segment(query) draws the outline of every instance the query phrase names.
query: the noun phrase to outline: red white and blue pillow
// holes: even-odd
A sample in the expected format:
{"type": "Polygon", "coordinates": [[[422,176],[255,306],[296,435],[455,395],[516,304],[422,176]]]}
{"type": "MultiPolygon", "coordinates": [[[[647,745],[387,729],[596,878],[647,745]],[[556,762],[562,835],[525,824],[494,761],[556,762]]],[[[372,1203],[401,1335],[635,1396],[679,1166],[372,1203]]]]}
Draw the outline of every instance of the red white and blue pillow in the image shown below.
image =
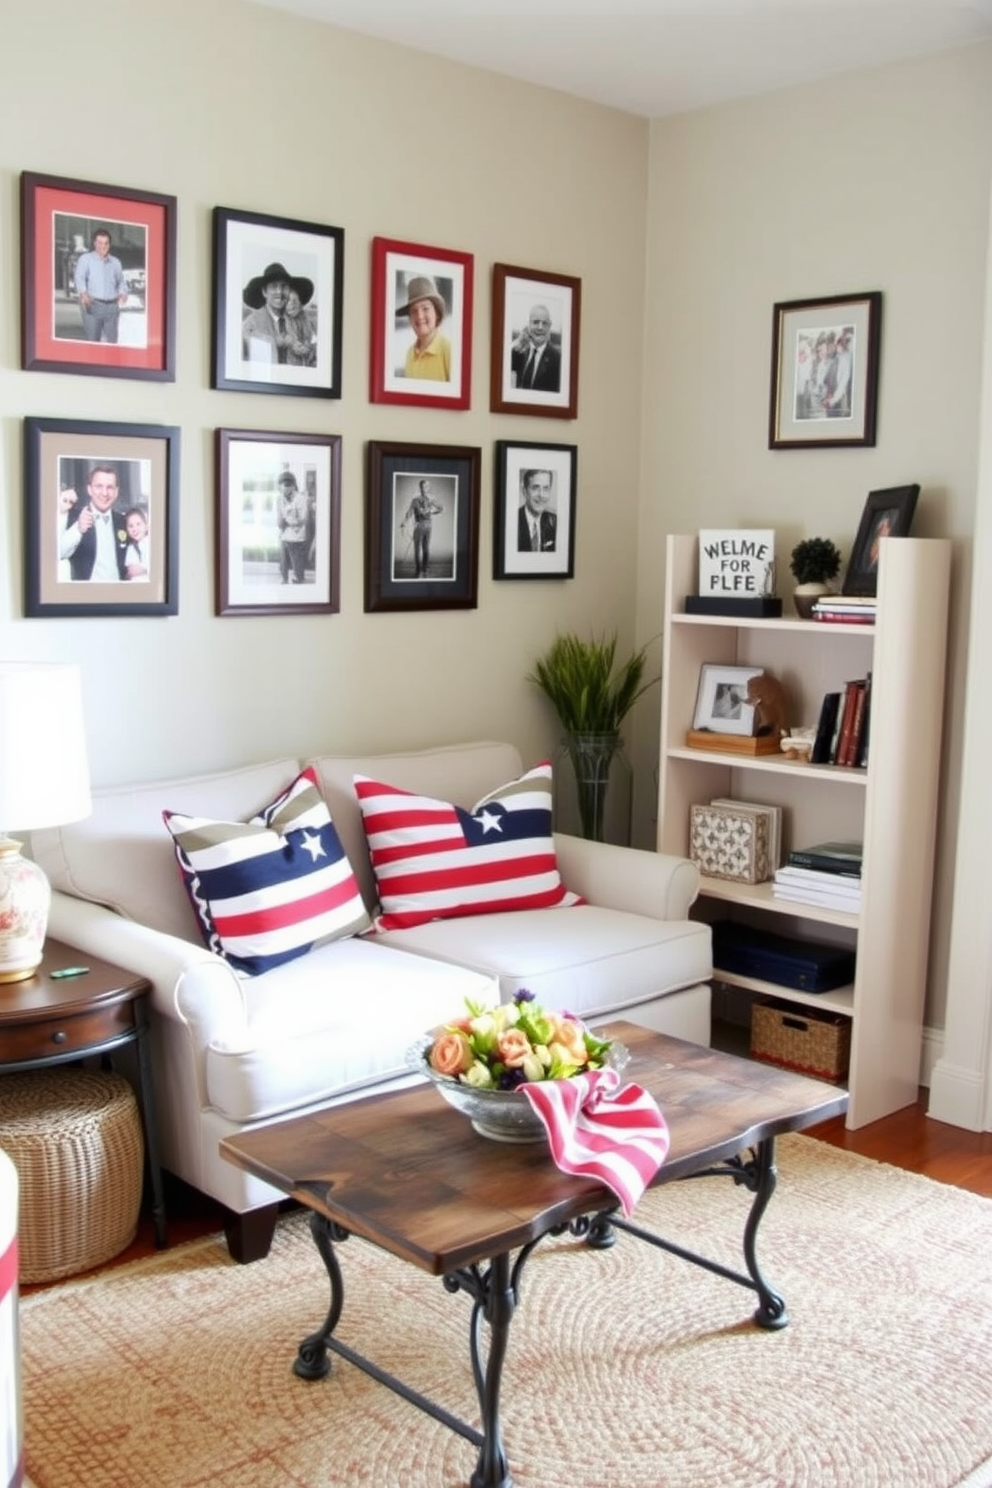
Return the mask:
{"type": "Polygon", "coordinates": [[[577,905],[583,901],[563,885],[557,867],[552,828],[552,767],[547,761],[482,799],[469,811],[441,800],[420,796],[357,774],[354,779],[381,907],[373,926],[377,930],[403,929],[438,919],[487,913],[577,905]]]}
{"type": "Polygon", "coordinates": [[[301,773],[283,793],[245,824],[163,811],[163,819],[174,840],[176,856],[205,943],[241,973],[254,976],[306,953],[319,943],[359,933],[370,924],[357,882],[318,786],[316,771],[310,768],[301,773]]]}

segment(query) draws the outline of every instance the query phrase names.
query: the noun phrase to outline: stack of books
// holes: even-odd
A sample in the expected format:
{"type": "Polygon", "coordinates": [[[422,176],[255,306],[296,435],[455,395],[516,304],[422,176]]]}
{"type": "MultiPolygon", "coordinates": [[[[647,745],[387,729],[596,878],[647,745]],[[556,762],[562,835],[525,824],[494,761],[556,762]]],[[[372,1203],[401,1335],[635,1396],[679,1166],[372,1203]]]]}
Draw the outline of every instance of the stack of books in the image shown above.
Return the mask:
{"type": "Polygon", "coordinates": [[[864,677],[848,680],[841,691],[828,693],[824,696],[810,759],[813,764],[832,764],[863,769],[867,766],[870,730],[871,672],[864,677]]]}
{"type": "Polygon", "coordinates": [[[812,619],[828,623],[861,624],[874,624],[877,612],[877,600],[875,596],[858,596],[828,595],[815,600],[812,607],[812,619]]]}
{"type": "Polygon", "coordinates": [[[772,890],[774,898],[840,910],[856,914],[861,910],[861,894],[862,842],[825,842],[789,852],[785,865],[775,871],[772,890]]]}

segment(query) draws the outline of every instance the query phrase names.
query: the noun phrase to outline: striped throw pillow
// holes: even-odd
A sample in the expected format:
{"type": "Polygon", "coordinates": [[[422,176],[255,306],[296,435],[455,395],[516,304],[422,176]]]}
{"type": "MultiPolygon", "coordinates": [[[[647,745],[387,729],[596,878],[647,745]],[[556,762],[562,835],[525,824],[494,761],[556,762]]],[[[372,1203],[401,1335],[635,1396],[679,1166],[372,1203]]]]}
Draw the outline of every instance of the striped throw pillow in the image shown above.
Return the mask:
{"type": "Polygon", "coordinates": [[[205,943],[241,973],[252,977],[308,952],[317,943],[352,935],[369,928],[369,919],[357,884],[311,767],[299,775],[285,791],[247,823],[234,823],[164,811],[162,816],[173,839],[178,864],[205,943]]]}
{"type": "Polygon", "coordinates": [[[562,884],[557,868],[552,831],[552,767],[545,762],[484,798],[471,811],[358,775],[353,777],[376,881],[381,910],[372,926],[377,930],[401,929],[443,918],[505,911],[575,905],[583,902],[562,884]]]}

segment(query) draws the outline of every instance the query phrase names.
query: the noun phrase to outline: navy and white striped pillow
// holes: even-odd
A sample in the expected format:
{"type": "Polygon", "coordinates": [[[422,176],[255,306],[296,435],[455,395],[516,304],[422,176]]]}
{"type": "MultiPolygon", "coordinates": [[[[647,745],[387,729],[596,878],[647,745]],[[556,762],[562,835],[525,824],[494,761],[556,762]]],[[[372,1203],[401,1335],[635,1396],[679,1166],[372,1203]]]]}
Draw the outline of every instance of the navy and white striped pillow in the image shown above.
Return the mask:
{"type": "Polygon", "coordinates": [[[162,816],[174,841],[177,860],[205,943],[242,974],[254,976],[308,952],[315,944],[359,933],[370,924],[356,879],[320,792],[315,769],[306,769],[284,792],[247,823],[234,823],[164,811],[162,816]]]}

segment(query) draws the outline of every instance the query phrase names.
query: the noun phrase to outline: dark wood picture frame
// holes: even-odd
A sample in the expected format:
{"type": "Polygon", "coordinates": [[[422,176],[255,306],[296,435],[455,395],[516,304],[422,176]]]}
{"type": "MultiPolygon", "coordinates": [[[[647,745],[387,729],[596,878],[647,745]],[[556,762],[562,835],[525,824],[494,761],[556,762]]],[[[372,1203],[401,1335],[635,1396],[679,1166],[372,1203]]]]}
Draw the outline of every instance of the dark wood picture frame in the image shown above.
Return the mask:
{"type": "Polygon", "coordinates": [[[216,527],[216,615],[338,614],[340,606],[341,435],[298,434],[221,428],[216,431],[217,522],[216,527]]]}
{"type": "Polygon", "coordinates": [[[578,412],[578,390],[581,280],[574,277],[496,263],[493,270],[490,411],[575,420],[578,412]],[[534,372],[529,353],[535,344],[529,337],[528,325],[538,314],[544,328],[550,320],[550,332],[534,372]],[[533,377],[533,386],[523,385],[533,377]]]}
{"type": "Polygon", "coordinates": [[[440,609],[468,609],[477,608],[481,450],[475,447],[369,442],[367,453],[365,548],[365,612],[440,609]],[[426,503],[419,514],[415,502],[426,503]]]}
{"type": "Polygon", "coordinates": [[[165,616],[178,614],[178,516],[180,431],[177,427],[28,417],[24,422],[25,495],[25,613],[26,617],[165,616]],[[98,536],[94,516],[100,508],[112,514],[108,541],[98,536]],[[101,562],[111,570],[105,578],[98,577],[101,562]]]}
{"type": "Polygon", "coordinates": [[[773,313],[769,442],[770,449],[845,448],[875,446],[876,437],[882,303],[880,291],[776,303],[773,313]]]}
{"type": "Polygon", "coordinates": [[[212,387],[221,390],[330,398],[342,397],[342,327],[344,280],[344,228],[215,206],[213,213],[212,387]],[[286,293],[266,309],[267,282],[285,284],[286,293]],[[295,308],[288,304],[289,293],[295,292],[300,302],[295,308]]]}
{"type": "Polygon", "coordinates": [[[856,596],[873,596],[877,593],[878,543],[884,537],[903,537],[909,534],[920,489],[918,483],[905,486],[883,489],[868,493],[842,586],[842,594],[856,596]]]}
{"type": "Polygon", "coordinates": [[[372,240],[370,363],[370,400],[374,403],[438,407],[461,411],[470,408],[474,263],[472,255],[447,249],[377,237],[372,240]],[[409,309],[411,289],[420,300],[441,309],[442,313],[432,350],[439,354],[416,359],[409,309]],[[429,366],[434,372],[447,371],[447,378],[417,375],[429,366]]]}
{"type": "Polygon", "coordinates": [[[493,579],[568,579],[574,577],[577,473],[577,445],[501,440],[495,442],[493,579]]]}
{"type": "Polygon", "coordinates": [[[21,176],[22,369],[162,381],[175,380],[177,202],[175,196],[24,171],[21,176]],[[104,268],[93,259],[97,238],[110,238],[104,268]],[[92,295],[86,284],[96,287],[121,291],[112,297],[92,295]]]}

